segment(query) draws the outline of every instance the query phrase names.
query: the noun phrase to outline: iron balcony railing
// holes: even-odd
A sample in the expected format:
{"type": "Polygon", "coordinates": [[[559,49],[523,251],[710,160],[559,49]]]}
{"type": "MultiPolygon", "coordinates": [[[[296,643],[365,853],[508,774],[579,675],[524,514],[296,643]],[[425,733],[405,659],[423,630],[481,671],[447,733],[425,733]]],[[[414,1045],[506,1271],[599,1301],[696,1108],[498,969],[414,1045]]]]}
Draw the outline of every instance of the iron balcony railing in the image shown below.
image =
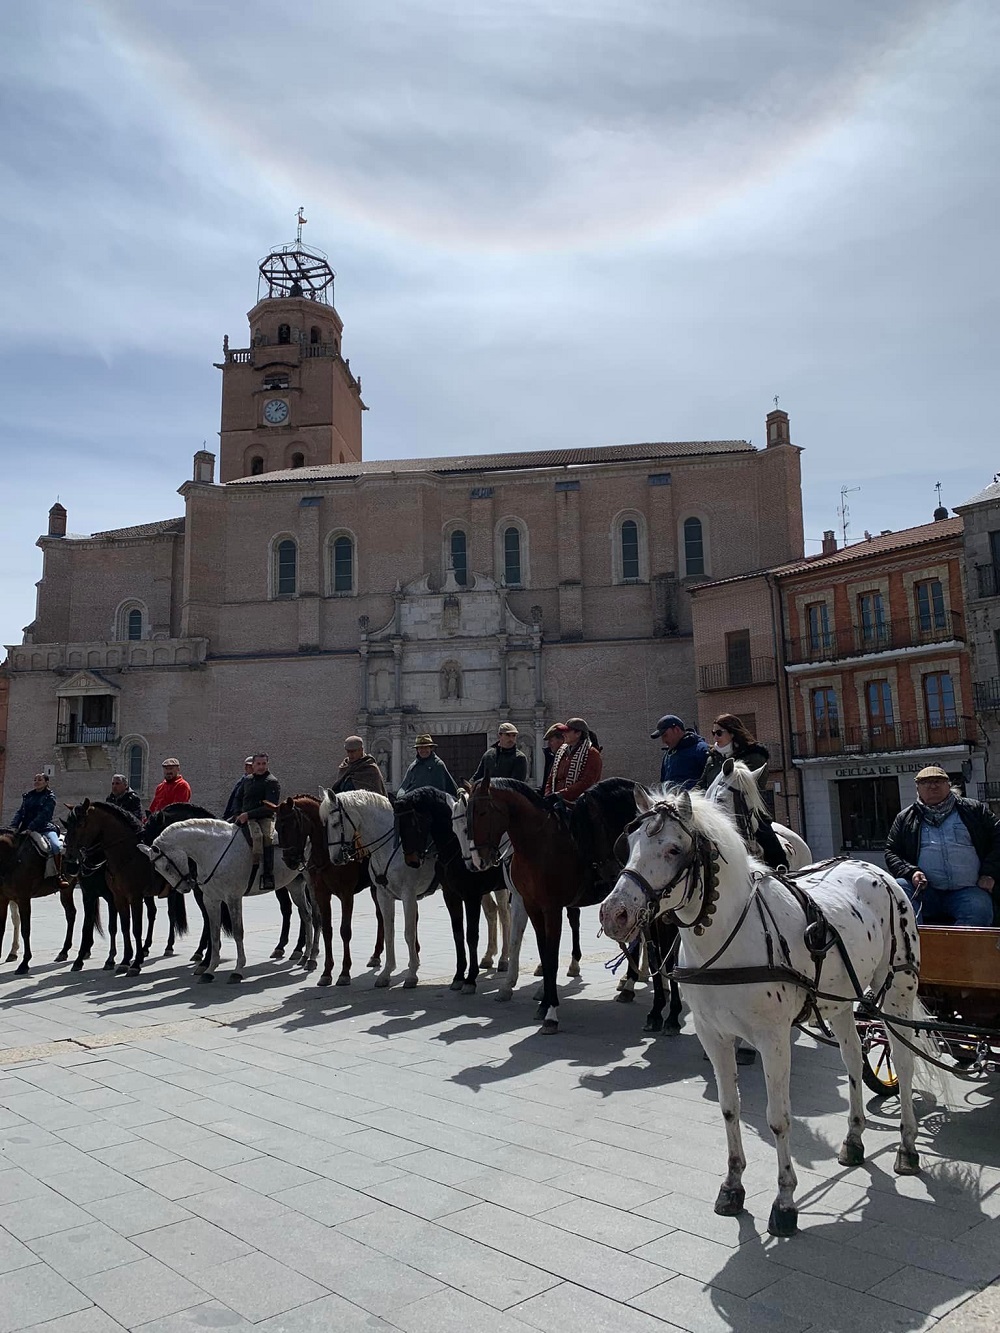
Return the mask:
{"type": "Polygon", "coordinates": [[[842,725],[832,734],[793,733],[792,752],[795,758],[812,758],[824,756],[849,756],[970,744],[976,741],[975,719],[953,716],[937,726],[922,725],[916,721],[870,726],[842,725]]]}
{"type": "Polygon", "coordinates": [[[828,661],[937,643],[964,640],[964,619],[958,611],[932,613],[923,621],[918,617],[845,628],[835,628],[791,640],[786,645],[786,660],[789,664],[828,661]]]}
{"type": "Polygon", "coordinates": [[[113,724],[96,726],[73,722],[57,724],[56,744],[110,744],[117,742],[117,727],[113,724]]]}
{"type": "Polygon", "coordinates": [[[1000,802],[1000,781],[987,781],[978,783],[978,799],[983,802],[1000,802]]]}
{"type": "Polygon", "coordinates": [[[1000,570],[993,564],[976,566],[978,597],[992,597],[1000,595],[1000,570]]]}
{"type": "Polygon", "coordinates": [[[974,698],[977,711],[1000,711],[1000,678],[995,677],[985,681],[975,682],[974,687],[974,698]]]}
{"type": "Polygon", "coordinates": [[[724,662],[700,666],[699,671],[699,686],[702,691],[710,691],[756,685],[774,684],[776,676],[774,659],[769,657],[753,657],[737,662],[724,662]]]}

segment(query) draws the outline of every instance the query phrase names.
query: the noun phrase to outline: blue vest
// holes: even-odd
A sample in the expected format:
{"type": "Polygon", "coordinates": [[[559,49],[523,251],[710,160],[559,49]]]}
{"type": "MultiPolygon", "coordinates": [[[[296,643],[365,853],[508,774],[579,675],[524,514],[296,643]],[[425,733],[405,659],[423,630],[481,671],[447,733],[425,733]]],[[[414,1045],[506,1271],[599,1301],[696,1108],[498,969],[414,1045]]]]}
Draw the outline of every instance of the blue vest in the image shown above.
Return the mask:
{"type": "Polygon", "coordinates": [[[942,891],[974,887],[980,875],[980,861],[967,829],[956,809],[940,825],[934,826],[924,820],[920,827],[920,848],[917,864],[927,877],[931,887],[942,891]]]}

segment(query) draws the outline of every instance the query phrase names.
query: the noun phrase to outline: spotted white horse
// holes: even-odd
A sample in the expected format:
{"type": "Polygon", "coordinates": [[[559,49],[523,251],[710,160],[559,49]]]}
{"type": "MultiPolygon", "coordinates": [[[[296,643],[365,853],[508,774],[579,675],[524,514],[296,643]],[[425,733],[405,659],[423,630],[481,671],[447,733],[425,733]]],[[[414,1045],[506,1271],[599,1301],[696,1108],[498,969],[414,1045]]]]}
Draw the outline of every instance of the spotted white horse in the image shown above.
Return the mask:
{"type": "MultiPolygon", "coordinates": [[[[753,855],[759,854],[760,849],[755,843],[755,830],[760,820],[771,817],[758,784],[763,770],[751,770],[745,763],[728,758],[704,795],[709,801],[723,808],[734,819],[753,855]]],[[[804,840],[793,830],[777,822],[772,822],[772,829],[787,853],[785,863],[791,872],[810,864],[813,859],[810,849],[804,840]]]]}
{"type": "MultiPolygon", "coordinates": [[[[810,938],[806,912],[798,897],[747,854],[742,838],[727,814],[700,794],[661,789],[651,794],[637,788],[638,825],[629,835],[628,859],[614,890],[600,906],[604,932],[621,943],[629,942],[653,916],[669,914],[681,932],[678,975],[699,1037],[713,1065],[728,1144],[728,1169],[714,1211],[733,1216],[744,1210],[744,1160],[734,1038],[742,1038],[760,1051],[766,1081],[768,1122],[776,1142],[779,1187],[767,1227],[773,1235],[791,1235],[797,1230],[796,1177],[790,1154],[790,1073],[793,1024],[818,1014],[837,1040],[849,1078],[849,1122],[838,1160],[847,1167],[863,1163],[862,1050],[853,1015],[857,992],[846,958],[862,991],[871,989],[887,1016],[915,1020],[926,1016],[916,997],[920,942],[912,907],[892,876],[872,863],[844,860],[817,867],[796,878],[841,940],[818,959],[808,945],[821,946],[819,935],[810,938]]],[[[919,1172],[912,1090],[915,1055],[888,1022],[887,1031],[899,1085],[901,1140],[894,1167],[899,1175],[919,1172]]],[[[930,1040],[907,1030],[905,1040],[930,1055],[930,1040]]]]}

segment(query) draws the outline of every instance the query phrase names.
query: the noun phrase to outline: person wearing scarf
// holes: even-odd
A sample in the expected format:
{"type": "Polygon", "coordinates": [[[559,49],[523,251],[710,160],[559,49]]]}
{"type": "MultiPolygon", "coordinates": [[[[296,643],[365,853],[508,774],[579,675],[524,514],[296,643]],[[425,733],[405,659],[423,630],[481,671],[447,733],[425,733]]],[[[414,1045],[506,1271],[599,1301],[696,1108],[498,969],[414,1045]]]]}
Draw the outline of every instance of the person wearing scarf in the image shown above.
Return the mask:
{"type": "Polygon", "coordinates": [[[575,802],[585,790],[600,780],[603,767],[600,748],[596,737],[582,718],[571,718],[565,724],[565,741],[556,754],[545,785],[545,796],[558,795],[567,805],[575,802]]]}
{"type": "Polygon", "coordinates": [[[916,777],[916,800],[895,818],[884,852],[887,867],[915,905],[917,922],[979,927],[992,926],[997,882],[1000,878],[1000,822],[987,805],[955,794],[946,771],[934,764],[919,771],[916,777]]]}

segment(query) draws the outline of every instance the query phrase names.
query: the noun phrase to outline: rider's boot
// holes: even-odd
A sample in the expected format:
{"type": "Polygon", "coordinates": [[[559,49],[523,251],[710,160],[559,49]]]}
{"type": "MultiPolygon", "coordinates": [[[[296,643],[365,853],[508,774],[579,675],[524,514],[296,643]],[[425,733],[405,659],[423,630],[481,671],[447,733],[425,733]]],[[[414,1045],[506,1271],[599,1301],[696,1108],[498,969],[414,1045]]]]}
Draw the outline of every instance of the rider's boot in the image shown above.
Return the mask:
{"type": "Polygon", "coordinates": [[[62,854],[54,854],[53,858],[56,874],[56,878],[60,891],[70,887],[70,881],[66,878],[62,872],[62,866],[63,858],[62,854]]]}
{"type": "Polygon", "coordinates": [[[261,882],[260,887],[262,891],[274,890],[274,845],[267,845],[262,850],[261,882]]]}

